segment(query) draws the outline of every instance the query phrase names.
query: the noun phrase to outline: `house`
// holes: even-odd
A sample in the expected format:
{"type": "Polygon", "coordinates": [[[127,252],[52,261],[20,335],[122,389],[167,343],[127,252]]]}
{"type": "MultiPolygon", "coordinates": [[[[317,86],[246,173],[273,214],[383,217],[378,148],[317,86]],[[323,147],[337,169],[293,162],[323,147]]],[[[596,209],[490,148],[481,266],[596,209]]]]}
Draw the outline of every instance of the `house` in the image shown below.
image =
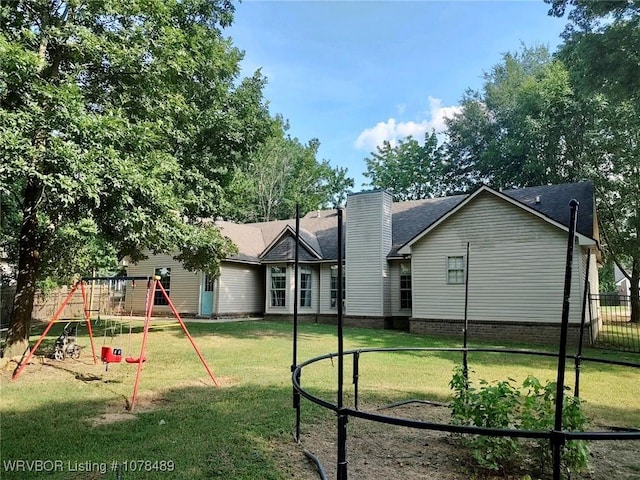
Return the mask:
{"type": "MultiPolygon", "coordinates": [[[[518,189],[500,192],[485,186],[470,194],[395,203],[387,191],[369,191],[349,195],[344,216],[344,315],[346,324],[379,327],[408,328],[411,332],[460,336],[465,314],[465,295],[470,338],[509,338],[527,341],[556,341],[561,319],[570,200],[574,198],[580,202],[573,267],[570,325],[570,339],[577,340],[582,311],[582,298],[588,282],[592,293],[598,290],[598,234],[593,189],[589,182],[518,189]]],[[[173,302],[181,313],[214,317],[253,315],[269,318],[291,318],[293,311],[294,283],[295,219],[242,225],[222,221],[215,224],[238,246],[239,254],[222,262],[220,277],[213,279],[199,273],[186,272],[171,256],[156,255],[129,268],[128,275],[160,274],[173,302]]],[[[337,211],[320,209],[300,219],[299,278],[298,313],[301,320],[334,323],[337,310],[337,211]]],[[[131,300],[134,310],[143,310],[144,298],[131,300]]],[[[161,312],[167,309],[159,296],[153,311],[161,312]]]]}
{"type": "Polygon", "coordinates": [[[625,297],[630,297],[631,291],[631,283],[629,279],[624,274],[617,265],[614,265],[614,277],[616,288],[618,295],[625,297]]]}

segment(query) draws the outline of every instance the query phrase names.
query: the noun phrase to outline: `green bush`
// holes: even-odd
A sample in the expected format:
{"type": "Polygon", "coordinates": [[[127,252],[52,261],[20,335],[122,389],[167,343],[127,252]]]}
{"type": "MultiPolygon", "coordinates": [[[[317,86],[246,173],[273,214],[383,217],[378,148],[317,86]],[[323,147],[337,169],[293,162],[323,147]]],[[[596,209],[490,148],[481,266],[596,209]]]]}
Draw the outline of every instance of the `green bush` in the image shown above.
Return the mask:
{"type": "MultiPolygon", "coordinates": [[[[511,379],[491,384],[481,379],[477,388],[465,377],[462,367],[457,367],[449,386],[454,390],[454,399],[452,403],[452,422],[457,425],[464,425],[494,428],[548,431],[553,430],[555,411],[556,383],[551,381],[543,385],[536,377],[530,376],[523,382],[522,391],[514,386],[515,380],[511,379]]],[[[551,462],[551,448],[548,440],[524,440],[507,437],[493,437],[478,435],[465,435],[460,440],[469,448],[476,463],[481,469],[508,472],[528,458],[537,461],[542,472],[551,462]]],[[[588,467],[589,450],[586,441],[568,441],[564,447],[562,457],[562,467],[567,473],[583,471],[588,467]]],[[[584,431],[587,421],[578,398],[565,394],[563,409],[563,431],[584,431]]]]}

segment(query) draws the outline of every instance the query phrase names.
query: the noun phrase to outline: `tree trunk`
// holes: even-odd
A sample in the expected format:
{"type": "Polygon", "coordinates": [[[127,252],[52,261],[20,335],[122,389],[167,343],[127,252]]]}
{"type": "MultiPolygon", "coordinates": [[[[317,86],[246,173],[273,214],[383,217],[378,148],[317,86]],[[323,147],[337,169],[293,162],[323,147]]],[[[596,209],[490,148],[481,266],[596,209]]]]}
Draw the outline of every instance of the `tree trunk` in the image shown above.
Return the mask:
{"type": "Polygon", "coordinates": [[[8,331],[6,344],[3,354],[4,359],[23,355],[28,347],[31,319],[36,289],[36,282],[40,264],[40,239],[37,212],[41,199],[43,188],[38,180],[31,178],[26,183],[23,208],[23,219],[20,232],[17,282],[12,314],[8,331]]]}
{"type": "Polygon", "coordinates": [[[630,286],[631,290],[630,292],[631,314],[631,323],[640,324],[640,259],[634,257],[631,271],[630,286]]]}

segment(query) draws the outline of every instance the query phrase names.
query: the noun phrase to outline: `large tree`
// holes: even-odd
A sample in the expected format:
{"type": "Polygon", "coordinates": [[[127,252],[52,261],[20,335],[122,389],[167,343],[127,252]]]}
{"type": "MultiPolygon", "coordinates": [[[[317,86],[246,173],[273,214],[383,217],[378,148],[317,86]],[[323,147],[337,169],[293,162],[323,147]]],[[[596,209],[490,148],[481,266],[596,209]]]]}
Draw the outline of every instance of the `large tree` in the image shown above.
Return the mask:
{"type": "MultiPolygon", "coordinates": [[[[448,134],[445,182],[451,185],[450,190],[466,189],[487,182],[498,188],[516,187],[590,179],[594,184],[602,238],[606,255],[622,267],[632,282],[631,317],[634,322],[640,321],[640,305],[638,297],[638,283],[640,279],[640,106],[637,85],[630,84],[627,72],[640,69],[637,14],[609,20],[597,28],[593,24],[580,30],[568,28],[565,42],[556,56],[552,58],[545,49],[525,49],[521,54],[508,54],[487,75],[483,91],[468,93],[463,99],[461,113],[448,121],[448,134]],[[624,59],[619,50],[630,52],[630,64],[615,69],[610,58],[624,59]],[[628,32],[623,37],[628,43],[618,43],[621,30],[628,32]],[[607,37],[610,28],[616,32],[611,39],[607,37]],[[635,30],[627,25],[635,21],[635,30]]],[[[583,23],[586,16],[578,15],[583,23]]]]}
{"type": "Polygon", "coordinates": [[[562,62],[553,59],[547,48],[541,46],[532,48],[524,47],[520,52],[504,54],[502,61],[486,73],[482,91],[467,91],[461,101],[461,112],[447,120],[445,182],[449,191],[464,191],[487,182],[497,188],[508,188],[571,181],[578,177],[582,146],[580,141],[582,124],[578,106],[573,95],[568,73],[562,62]]]}
{"type": "Polygon", "coordinates": [[[367,170],[363,175],[370,179],[369,186],[390,191],[396,199],[401,201],[428,198],[438,195],[442,192],[441,172],[442,164],[442,156],[436,133],[432,131],[431,133],[426,133],[422,143],[410,136],[393,145],[389,141],[385,141],[382,146],[378,146],[376,152],[372,152],[370,157],[365,159],[367,170]]]}
{"type": "Polygon", "coordinates": [[[312,210],[328,207],[337,207],[343,203],[349,190],[354,184],[353,179],[347,177],[347,170],[343,168],[332,168],[327,160],[320,161],[317,157],[320,142],[316,139],[311,139],[306,145],[287,134],[288,125],[278,117],[276,131],[249,156],[249,163],[236,169],[232,186],[224,195],[225,205],[223,215],[233,220],[241,222],[267,221],[291,218],[298,204],[302,215],[312,210]]]}
{"type": "Polygon", "coordinates": [[[587,134],[584,165],[597,190],[602,233],[606,251],[620,267],[631,283],[631,318],[635,323],[640,321],[640,81],[640,3],[631,1],[546,0],[551,6],[549,14],[562,17],[570,6],[569,20],[558,56],[567,66],[576,94],[582,101],[587,134]]]}
{"type": "MultiPolygon", "coordinates": [[[[142,3],[119,0],[9,0],[0,4],[0,193],[3,211],[11,213],[5,225],[12,232],[3,234],[4,250],[14,255],[17,265],[17,290],[4,356],[22,354],[27,345],[36,282],[55,267],[60,275],[60,259],[71,258],[86,237],[92,239],[91,251],[82,254],[102,259],[106,253],[140,259],[145,248],[155,252],[177,252],[187,268],[199,268],[215,274],[219,260],[234,248],[216,229],[199,224],[198,219],[216,214],[218,200],[234,169],[273,128],[262,98],[263,79],[258,72],[251,78],[239,79],[239,65],[242,55],[221,32],[232,21],[233,7],[228,0],[150,0],[142,3]]],[[[86,273],[86,266],[69,263],[67,275],[86,273]]]]}

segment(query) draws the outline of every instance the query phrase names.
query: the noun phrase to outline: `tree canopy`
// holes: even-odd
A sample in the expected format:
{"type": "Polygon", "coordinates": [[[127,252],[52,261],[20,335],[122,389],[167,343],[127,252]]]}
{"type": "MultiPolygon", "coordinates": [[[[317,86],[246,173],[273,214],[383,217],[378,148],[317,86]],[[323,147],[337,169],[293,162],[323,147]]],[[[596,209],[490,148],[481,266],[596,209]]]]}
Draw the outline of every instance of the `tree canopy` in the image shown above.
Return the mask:
{"type": "Polygon", "coordinates": [[[233,251],[233,246],[212,227],[199,225],[199,219],[217,213],[222,191],[231,180],[233,171],[274,130],[262,94],[264,79],[259,72],[248,78],[239,79],[239,62],[243,55],[221,32],[232,21],[233,7],[227,0],[154,0],[143,2],[100,0],[91,2],[18,0],[5,2],[0,7],[0,192],[3,214],[2,248],[17,259],[17,292],[8,340],[9,345],[26,339],[36,281],[47,273],[66,275],[86,272],[88,266],[109,254],[140,259],[145,249],[155,252],[177,251],[187,267],[215,273],[219,260],[233,251]]]}
{"type": "Polygon", "coordinates": [[[432,197],[442,192],[441,178],[442,156],[436,134],[433,130],[430,134],[426,134],[422,144],[413,137],[408,137],[399,141],[397,145],[393,145],[388,141],[377,147],[377,152],[372,152],[370,157],[365,159],[367,170],[363,175],[371,180],[369,184],[372,188],[388,190],[393,193],[396,200],[404,201],[432,197]]]}
{"type": "Polygon", "coordinates": [[[498,188],[506,188],[572,181],[579,177],[579,145],[575,145],[576,133],[581,127],[580,118],[567,71],[561,61],[554,60],[546,47],[523,48],[521,52],[504,54],[502,61],[485,74],[485,81],[481,91],[468,91],[462,98],[460,113],[447,120],[446,165],[447,182],[451,189],[467,190],[484,182],[498,188]]]}
{"type": "Polygon", "coordinates": [[[296,205],[300,206],[301,214],[320,208],[339,206],[343,204],[347,193],[354,184],[353,179],[347,177],[347,170],[340,167],[332,168],[327,160],[320,161],[317,157],[320,141],[312,138],[306,145],[287,134],[288,126],[281,118],[276,118],[276,132],[249,155],[247,163],[236,168],[230,188],[224,194],[224,207],[221,214],[226,218],[240,222],[266,221],[290,218],[295,214],[296,205]]]}
{"type": "Polygon", "coordinates": [[[567,66],[576,95],[580,100],[585,124],[584,161],[587,176],[593,181],[596,188],[602,234],[606,251],[631,281],[631,320],[640,324],[640,81],[640,3],[618,1],[590,2],[583,0],[545,0],[551,4],[550,15],[563,16],[566,9],[570,5],[569,23],[564,33],[564,42],[557,55],[567,66]]]}
{"type": "Polygon", "coordinates": [[[636,2],[593,2],[586,0],[547,0],[552,6],[550,14],[561,15],[570,7],[569,23],[563,35],[565,41],[554,55],[545,46],[523,47],[517,52],[504,54],[502,60],[485,74],[482,89],[467,91],[461,99],[461,112],[446,120],[445,143],[439,147],[435,142],[427,152],[412,138],[403,139],[395,147],[386,142],[366,162],[373,187],[390,189],[399,200],[444,193],[465,192],[485,183],[499,189],[589,180],[594,185],[604,251],[607,258],[616,262],[631,281],[632,320],[640,323],[640,299],[637,294],[640,280],[640,82],[640,5],[636,2]],[[428,192],[414,187],[413,180],[427,188],[428,192]]]}

